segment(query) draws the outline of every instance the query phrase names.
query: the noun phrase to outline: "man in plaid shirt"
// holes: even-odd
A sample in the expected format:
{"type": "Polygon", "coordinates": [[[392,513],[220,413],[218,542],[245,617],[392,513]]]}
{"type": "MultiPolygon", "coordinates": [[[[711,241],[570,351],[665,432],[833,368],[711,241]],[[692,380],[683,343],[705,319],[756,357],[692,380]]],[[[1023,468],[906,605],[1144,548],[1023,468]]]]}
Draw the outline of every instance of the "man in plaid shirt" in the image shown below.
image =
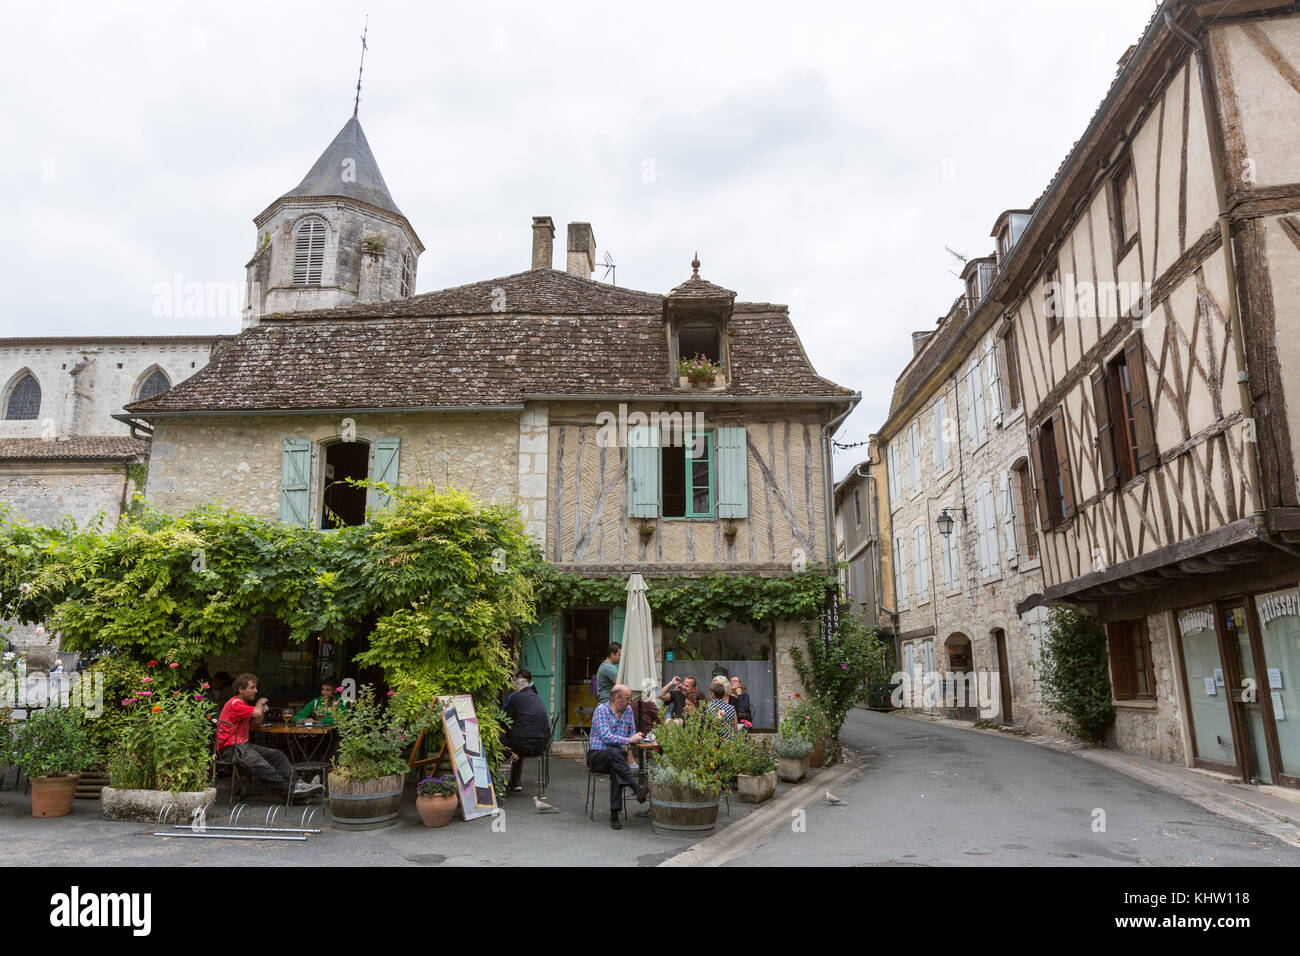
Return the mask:
{"type": "Polygon", "coordinates": [[[599,704],[593,715],[587,758],[588,769],[596,773],[607,774],[610,779],[610,824],[613,829],[622,829],[619,814],[621,808],[623,787],[634,787],[638,803],[647,799],[647,789],[636,784],[626,756],[626,748],[641,741],[645,735],[637,731],[631,707],[631,689],[625,685],[617,685],[612,688],[608,702],[599,704]]]}

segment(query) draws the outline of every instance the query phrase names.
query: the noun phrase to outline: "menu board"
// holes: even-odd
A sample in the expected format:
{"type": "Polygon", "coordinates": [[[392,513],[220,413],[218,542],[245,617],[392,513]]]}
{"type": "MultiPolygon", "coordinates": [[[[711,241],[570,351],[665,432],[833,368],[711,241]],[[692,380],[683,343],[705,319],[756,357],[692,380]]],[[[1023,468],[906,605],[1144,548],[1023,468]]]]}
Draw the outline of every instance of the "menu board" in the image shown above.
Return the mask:
{"type": "Polygon", "coordinates": [[[442,699],[442,719],[447,749],[452,765],[463,815],[466,821],[497,812],[496,798],[490,768],[483,752],[480,731],[472,699],[468,694],[442,699]]]}

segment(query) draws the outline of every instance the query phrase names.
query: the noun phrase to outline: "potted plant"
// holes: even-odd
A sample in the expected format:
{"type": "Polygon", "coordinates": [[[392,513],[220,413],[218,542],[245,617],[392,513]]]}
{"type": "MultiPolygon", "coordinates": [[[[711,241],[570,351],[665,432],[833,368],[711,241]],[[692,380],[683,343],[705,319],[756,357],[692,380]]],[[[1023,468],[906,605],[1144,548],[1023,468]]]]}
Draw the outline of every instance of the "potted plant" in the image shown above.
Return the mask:
{"type": "Polygon", "coordinates": [[[740,799],[747,803],[760,803],[768,799],[774,794],[777,780],[777,760],[766,740],[760,740],[746,735],[742,748],[740,763],[741,767],[737,777],[737,787],[740,799]]]}
{"type": "Polygon", "coordinates": [[[687,717],[683,722],[665,721],[655,727],[655,736],[662,749],[658,758],[650,768],[650,818],[657,832],[677,835],[706,833],[715,827],[721,794],[735,776],[740,741],[726,736],[727,726],[706,714],[687,717]]]}
{"type": "Polygon", "coordinates": [[[396,821],[405,784],[406,761],[403,755],[406,744],[406,736],[396,710],[382,708],[375,699],[373,686],[367,684],[359,690],[354,704],[336,714],[335,725],[338,735],[338,751],[328,779],[330,814],[334,825],[342,829],[374,829],[393,825],[396,821]]]}
{"type": "Polygon", "coordinates": [[[83,717],[79,709],[54,706],[29,712],[26,720],[16,725],[4,743],[4,763],[20,765],[31,781],[32,815],[36,817],[53,817],[71,814],[79,772],[95,765],[98,758],[84,725],[83,717]]]}
{"type": "Polygon", "coordinates": [[[105,819],[156,823],[163,808],[172,805],[176,822],[187,822],[199,811],[215,802],[211,732],[212,705],[202,692],[184,688],[177,676],[178,664],[165,665],[152,661],[132,692],[121,700],[122,718],[114,722],[117,737],[108,744],[108,785],[101,792],[101,814],[105,819]]]}
{"type": "Polygon", "coordinates": [[[683,357],[679,359],[678,372],[683,385],[700,386],[713,386],[721,373],[721,365],[712,361],[701,353],[691,357],[683,357]]]}
{"type": "Polygon", "coordinates": [[[458,806],[457,787],[453,777],[449,774],[442,776],[429,776],[420,781],[417,785],[416,809],[423,824],[428,827],[440,827],[448,825],[458,806]]]}
{"type": "Polygon", "coordinates": [[[800,737],[780,734],[773,743],[773,752],[777,759],[777,774],[781,780],[788,782],[797,782],[805,776],[809,767],[809,760],[813,747],[810,742],[800,737]]]}
{"type": "Polygon", "coordinates": [[[787,706],[780,722],[780,733],[787,737],[799,737],[811,743],[810,760],[810,767],[821,767],[824,761],[826,751],[827,725],[825,716],[820,708],[812,701],[796,693],[791,699],[794,702],[787,706]]]}

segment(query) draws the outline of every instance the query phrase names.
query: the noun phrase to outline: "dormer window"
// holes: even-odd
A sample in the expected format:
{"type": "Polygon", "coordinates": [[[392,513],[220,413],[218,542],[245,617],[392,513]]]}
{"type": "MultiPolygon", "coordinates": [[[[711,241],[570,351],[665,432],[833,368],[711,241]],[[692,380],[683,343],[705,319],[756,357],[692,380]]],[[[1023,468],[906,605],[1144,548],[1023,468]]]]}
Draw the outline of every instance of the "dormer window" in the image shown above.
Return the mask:
{"type": "Polygon", "coordinates": [[[716,364],[721,364],[721,351],[719,330],[713,323],[704,321],[688,321],[682,324],[679,334],[679,357],[690,358],[701,355],[716,364]]]}
{"type": "Polygon", "coordinates": [[[295,248],[293,285],[298,286],[319,286],[322,282],[326,229],[325,224],[320,218],[312,217],[300,222],[294,229],[295,248]]]}

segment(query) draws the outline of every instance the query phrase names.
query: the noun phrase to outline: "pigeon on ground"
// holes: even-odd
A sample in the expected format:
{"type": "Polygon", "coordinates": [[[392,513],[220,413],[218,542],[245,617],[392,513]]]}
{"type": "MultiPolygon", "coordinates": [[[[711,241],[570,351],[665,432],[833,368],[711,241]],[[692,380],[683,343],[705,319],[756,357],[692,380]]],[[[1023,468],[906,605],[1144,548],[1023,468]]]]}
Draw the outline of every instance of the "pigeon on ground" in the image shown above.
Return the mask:
{"type": "Polygon", "coordinates": [[[828,789],[825,794],[826,803],[832,806],[848,806],[847,802],[833,794],[828,789]]]}
{"type": "Polygon", "coordinates": [[[533,800],[538,813],[546,813],[557,812],[557,808],[540,798],[535,796],[533,800]]]}

